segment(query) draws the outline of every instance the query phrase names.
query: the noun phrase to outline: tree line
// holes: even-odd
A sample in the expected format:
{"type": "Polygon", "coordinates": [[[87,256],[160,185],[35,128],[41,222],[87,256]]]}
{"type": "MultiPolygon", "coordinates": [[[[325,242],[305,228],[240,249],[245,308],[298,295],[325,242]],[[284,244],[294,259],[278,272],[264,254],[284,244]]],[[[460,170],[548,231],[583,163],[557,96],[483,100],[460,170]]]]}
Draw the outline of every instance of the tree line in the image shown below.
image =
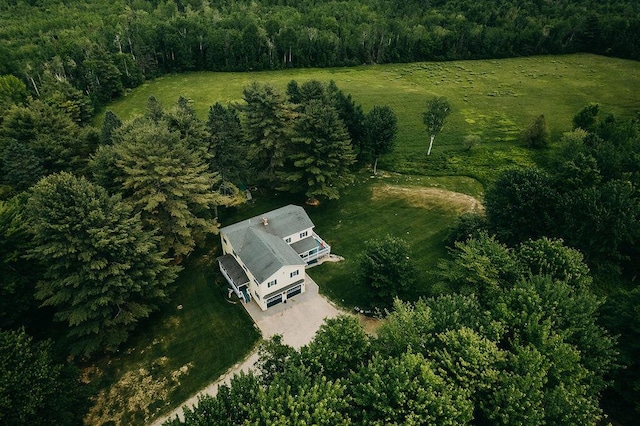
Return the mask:
{"type": "MultiPolygon", "coordinates": [[[[639,337],[637,305],[640,289],[635,283],[640,269],[640,198],[638,190],[640,186],[640,126],[637,119],[620,119],[612,115],[603,114],[598,104],[591,104],[578,111],[573,120],[573,128],[554,144],[554,153],[538,166],[504,171],[487,190],[485,196],[486,215],[463,215],[450,233],[449,242],[455,253],[464,253],[470,264],[466,271],[452,270],[448,273],[457,277],[465,291],[480,292],[480,288],[463,284],[467,280],[466,273],[499,275],[496,269],[487,269],[486,258],[475,255],[454,242],[486,239],[486,235],[494,235],[497,241],[513,249],[532,240],[552,238],[578,251],[588,269],[577,269],[547,249],[546,265],[537,265],[542,271],[555,263],[565,279],[576,280],[591,275],[593,280],[590,286],[594,294],[604,298],[598,309],[601,325],[618,337],[616,368],[607,376],[613,385],[604,393],[603,404],[626,421],[637,417],[640,382],[640,366],[637,356],[639,337]]],[[[532,126],[544,135],[544,119],[539,117],[532,126]]],[[[530,128],[525,133],[525,143],[530,136],[532,132],[530,128]]],[[[493,249],[483,253],[491,257],[493,249]]],[[[539,150],[545,144],[534,144],[539,150]]]]}
{"type": "Polygon", "coordinates": [[[640,49],[635,41],[640,37],[640,11],[637,2],[624,0],[603,3],[595,0],[575,0],[560,3],[554,2],[489,0],[477,1],[464,0],[423,2],[390,0],[326,1],[304,0],[261,1],[233,0],[212,3],[200,0],[149,0],[101,2],[82,0],[8,0],[0,8],[0,75],[11,74],[24,81],[32,93],[40,95],[50,77],[68,82],[91,100],[94,107],[104,104],[145,80],[167,73],[198,70],[239,71],[307,67],[351,66],[361,64],[506,57],[541,54],[588,52],[632,59],[640,59],[640,49]]]}
{"type": "Polygon", "coordinates": [[[410,304],[396,299],[392,310],[374,337],[366,335],[355,317],[347,316],[327,320],[311,343],[297,351],[282,344],[278,335],[262,346],[256,372],[242,373],[220,388],[216,397],[202,396],[194,409],[185,408],[185,420],[169,420],[166,425],[225,425],[262,423],[367,425],[396,424],[575,424],[594,425],[604,417],[599,402],[601,393],[609,385],[608,376],[615,367],[615,340],[598,322],[598,309],[603,302],[591,292],[588,268],[577,250],[566,247],[561,241],[548,239],[531,240],[512,250],[488,235],[484,234],[458,245],[451,258],[442,265],[441,277],[451,285],[451,291],[410,304]]]}

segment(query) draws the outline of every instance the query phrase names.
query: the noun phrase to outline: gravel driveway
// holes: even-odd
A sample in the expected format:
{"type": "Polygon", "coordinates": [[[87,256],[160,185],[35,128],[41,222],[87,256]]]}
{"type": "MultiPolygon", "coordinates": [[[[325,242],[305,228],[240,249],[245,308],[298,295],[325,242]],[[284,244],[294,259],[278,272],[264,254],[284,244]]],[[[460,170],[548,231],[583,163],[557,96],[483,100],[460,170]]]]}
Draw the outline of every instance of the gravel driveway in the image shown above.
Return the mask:
{"type": "MultiPolygon", "coordinates": [[[[335,317],[345,312],[338,309],[319,293],[318,285],[307,274],[306,279],[306,292],[270,308],[265,312],[261,311],[257,304],[251,303],[244,305],[250,315],[261,332],[263,338],[267,339],[276,334],[282,334],[284,343],[298,349],[310,342],[325,319],[335,317]]],[[[242,361],[232,367],[221,377],[202,390],[198,394],[207,394],[215,396],[220,384],[229,384],[232,377],[241,371],[247,372],[252,369],[258,358],[257,349],[252,352],[242,361]]],[[[153,426],[160,426],[164,421],[177,415],[183,420],[183,405],[192,407],[198,403],[198,396],[194,395],[177,409],[152,423],[153,426]]]]}

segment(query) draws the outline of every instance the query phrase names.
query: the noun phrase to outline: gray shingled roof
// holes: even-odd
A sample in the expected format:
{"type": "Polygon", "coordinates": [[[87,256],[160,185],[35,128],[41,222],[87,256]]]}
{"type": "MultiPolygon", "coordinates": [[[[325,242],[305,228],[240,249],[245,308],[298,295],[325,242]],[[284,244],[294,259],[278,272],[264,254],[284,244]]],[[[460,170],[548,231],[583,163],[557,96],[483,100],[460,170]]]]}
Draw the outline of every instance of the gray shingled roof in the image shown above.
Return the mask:
{"type": "Polygon", "coordinates": [[[311,236],[308,237],[291,244],[292,249],[298,253],[298,254],[305,253],[317,247],[318,247],[318,242],[311,236]]]}
{"type": "Polygon", "coordinates": [[[236,286],[240,286],[249,282],[249,280],[245,272],[232,255],[224,255],[217,258],[218,261],[223,267],[227,272],[228,275],[236,286]]]}
{"type": "Polygon", "coordinates": [[[302,207],[289,205],[223,228],[219,232],[227,238],[242,261],[257,279],[262,282],[282,267],[289,265],[305,266],[305,262],[300,257],[288,244],[284,242],[283,238],[314,226],[302,207]],[[267,218],[267,225],[263,224],[262,218],[267,218]]]}

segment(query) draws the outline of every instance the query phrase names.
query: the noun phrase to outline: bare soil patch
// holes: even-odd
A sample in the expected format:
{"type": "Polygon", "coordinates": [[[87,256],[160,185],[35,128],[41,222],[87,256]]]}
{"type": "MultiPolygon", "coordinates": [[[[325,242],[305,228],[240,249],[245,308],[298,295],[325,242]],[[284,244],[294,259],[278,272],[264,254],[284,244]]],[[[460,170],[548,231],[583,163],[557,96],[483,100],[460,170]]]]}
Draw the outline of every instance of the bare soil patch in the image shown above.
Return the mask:
{"type": "Polygon", "coordinates": [[[360,314],[358,314],[357,317],[360,324],[363,328],[366,334],[373,336],[377,336],[377,331],[379,327],[382,323],[381,319],[370,317],[360,314]]]}
{"type": "Polygon", "coordinates": [[[423,208],[432,209],[430,208],[449,209],[460,214],[467,212],[484,212],[484,207],[479,200],[469,195],[452,191],[436,188],[410,187],[406,186],[386,185],[377,185],[373,187],[373,200],[389,198],[398,198],[404,200],[413,206],[423,208]]]}

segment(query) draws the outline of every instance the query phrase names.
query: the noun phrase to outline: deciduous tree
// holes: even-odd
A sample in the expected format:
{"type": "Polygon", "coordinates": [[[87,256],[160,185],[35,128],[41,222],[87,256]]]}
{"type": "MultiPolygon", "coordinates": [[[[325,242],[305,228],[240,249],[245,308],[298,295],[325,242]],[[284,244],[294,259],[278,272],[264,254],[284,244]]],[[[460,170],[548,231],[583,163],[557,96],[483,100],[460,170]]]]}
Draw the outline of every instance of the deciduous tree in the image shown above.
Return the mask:
{"type": "Polygon", "coordinates": [[[493,186],[488,189],[485,196],[485,205],[490,229],[497,234],[500,240],[513,245],[531,238],[536,239],[542,236],[554,236],[559,214],[558,209],[560,198],[552,177],[546,172],[538,168],[530,167],[531,168],[506,170],[499,175],[493,186]]]}
{"type": "Polygon", "coordinates": [[[369,152],[374,159],[373,173],[377,175],[377,166],[378,160],[381,155],[389,153],[393,150],[395,142],[395,137],[397,133],[397,118],[393,109],[387,106],[374,106],[367,114],[364,121],[365,135],[365,150],[369,152]]]}
{"type": "Polygon", "coordinates": [[[404,294],[415,283],[417,271],[414,262],[410,256],[410,251],[406,242],[401,239],[388,235],[380,240],[369,240],[365,242],[363,252],[359,258],[358,265],[358,278],[364,286],[372,291],[374,300],[378,307],[386,308],[391,306],[394,298],[404,294]]]}
{"type": "Polygon", "coordinates": [[[351,371],[355,371],[370,358],[370,347],[369,340],[362,327],[356,318],[351,316],[341,316],[336,318],[327,319],[317,332],[312,342],[301,349],[301,361],[305,366],[309,366],[312,372],[333,380],[348,376],[351,371]]]}
{"type": "Polygon", "coordinates": [[[446,118],[451,112],[451,107],[448,101],[445,97],[435,97],[427,102],[427,110],[423,114],[423,122],[427,129],[430,139],[429,147],[427,151],[427,155],[430,155],[435,137],[439,134],[443,127],[446,118]]]}
{"type": "Polygon", "coordinates": [[[370,363],[355,374],[352,380],[351,392],[353,396],[353,419],[356,424],[371,425],[397,425],[420,424],[457,425],[469,423],[473,416],[473,408],[469,390],[455,385],[441,377],[436,367],[420,354],[406,353],[397,358],[385,358],[375,355],[370,363]]]}
{"type": "Polygon", "coordinates": [[[527,147],[539,149],[540,148],[544,148],[548,146],[550,137],[549,132],[544,115],[539,115],[536,119],[524,133],[523,132],[522,138],[524,143],[527,147]]]}

